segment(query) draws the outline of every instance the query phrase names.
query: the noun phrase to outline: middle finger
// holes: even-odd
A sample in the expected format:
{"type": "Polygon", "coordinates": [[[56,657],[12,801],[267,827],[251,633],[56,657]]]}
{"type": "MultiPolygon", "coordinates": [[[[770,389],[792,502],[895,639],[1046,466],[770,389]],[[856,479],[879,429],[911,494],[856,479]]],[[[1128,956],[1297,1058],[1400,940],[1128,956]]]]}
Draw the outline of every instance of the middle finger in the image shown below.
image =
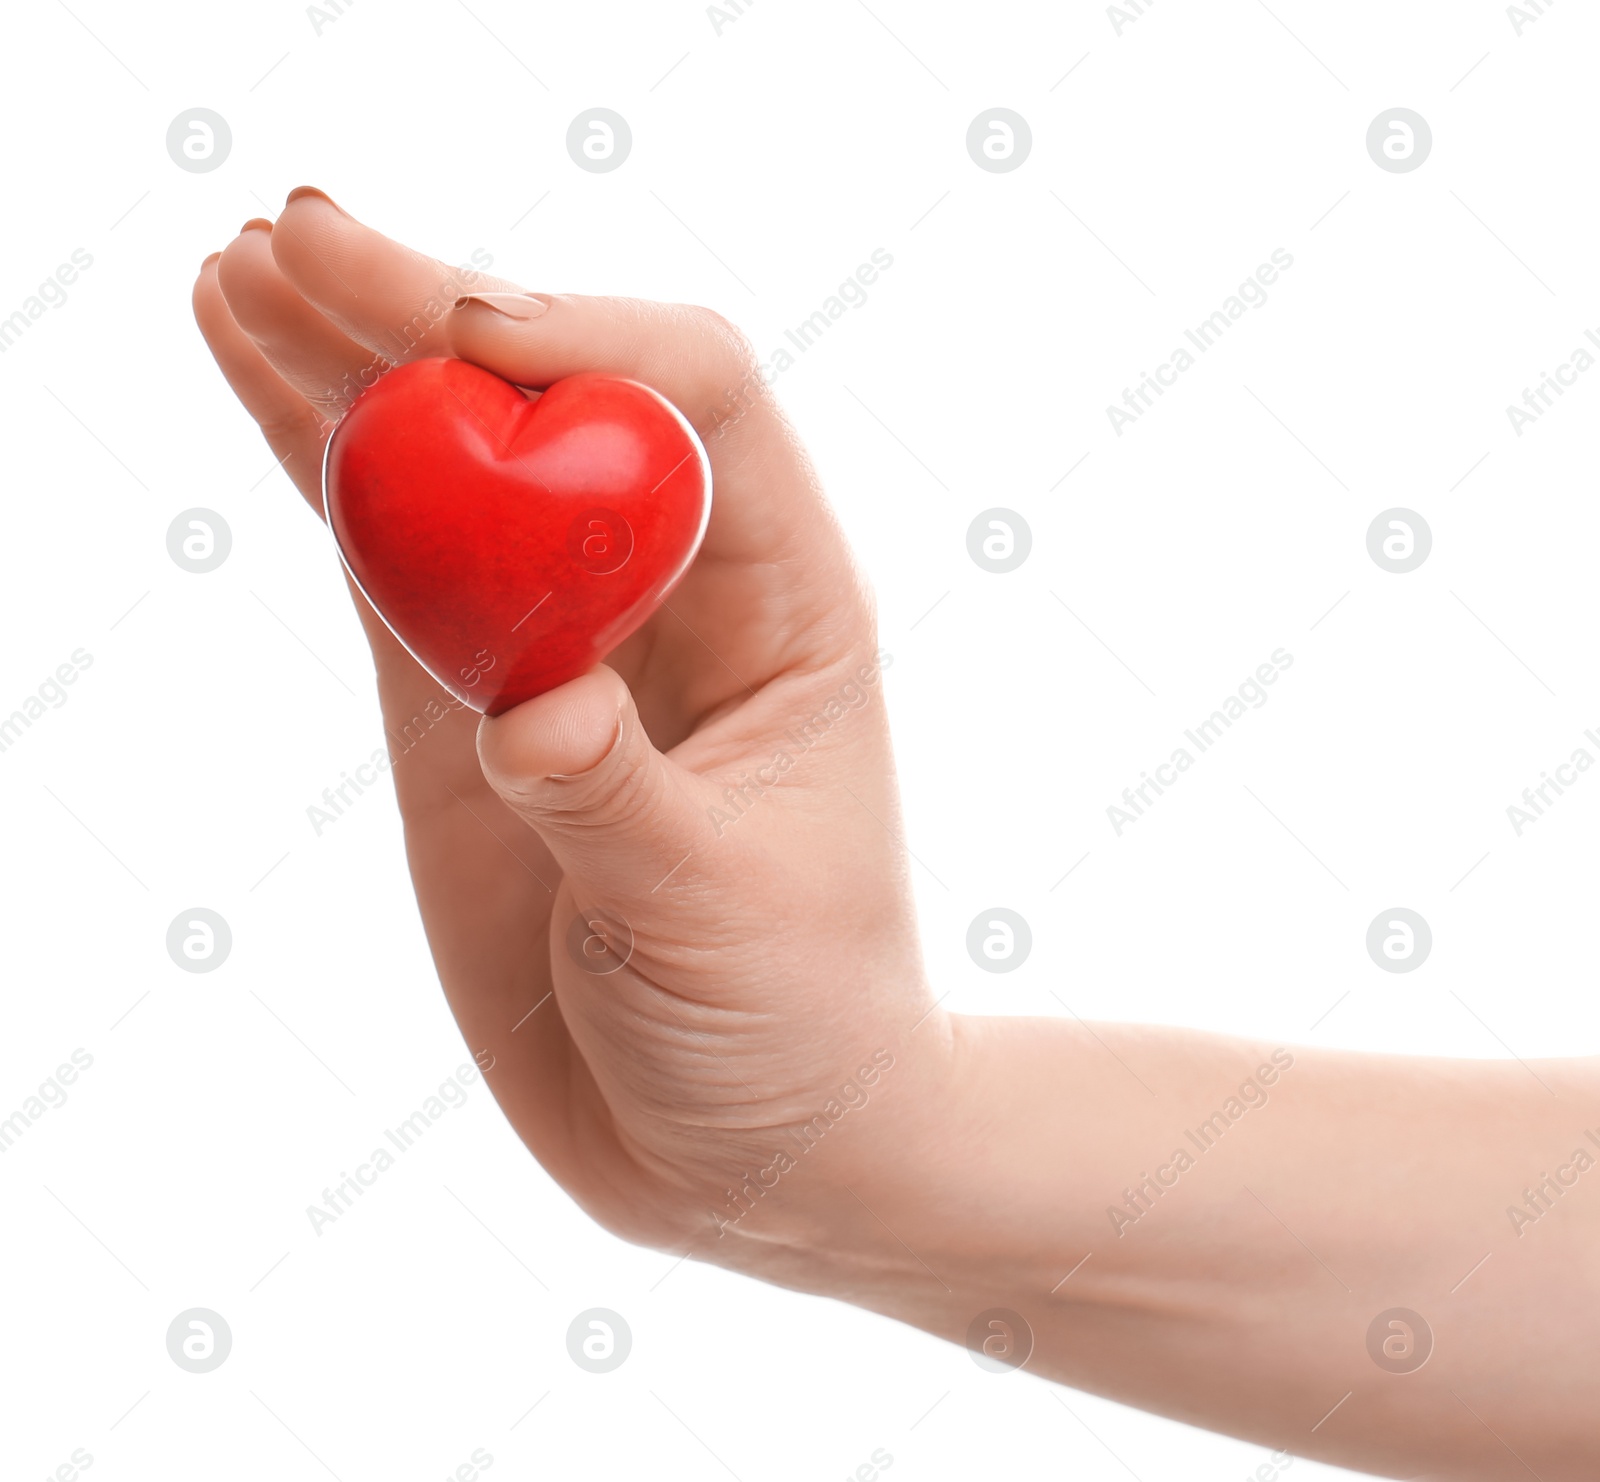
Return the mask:
{"type": "Polygon", "coordinates": [[[248,224],[224,251],[217,267],[219,285],[233,317],[279,374],[329,420],[337,420],[362,388],[389,367],[389,361],[352,339],[302,296],[286,278],[273,257],[271,224],[259,219],[248,224]]]}

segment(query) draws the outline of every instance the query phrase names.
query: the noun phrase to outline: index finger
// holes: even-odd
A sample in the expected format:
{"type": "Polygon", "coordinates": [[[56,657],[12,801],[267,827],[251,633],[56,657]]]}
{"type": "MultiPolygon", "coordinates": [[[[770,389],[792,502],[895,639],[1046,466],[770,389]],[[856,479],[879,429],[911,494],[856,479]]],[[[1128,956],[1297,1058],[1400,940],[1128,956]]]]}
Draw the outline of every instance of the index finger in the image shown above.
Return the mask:
{"type": "Polygon", "coordinates": [[[456,268],[403,245],[357,221],[314,186],[291,193],[271,235],[272,254],[284,276],[300,294],[360,344],[397,361],[438,354],[456,354],[521,385],[542,386],[577,372],[598,372],[642,380],[672,401],[707,442],[716,441],[725,454],[739,453],[759,438],[760,413],[769,410],[755,356],[738,329],[708,309],[619,298],[528,293],[467,263],[456,268]]]}
{"type": "Polygon", "coordinates": [[[640,380],[670,400],[702,436],[712,457],[719,494],[705,541],[708,554],[785,573],[787,584],[832,591],[851,581],[841,539],[807,459],[772,402],[747,342],[736,328],[708,309],[627,299],[527,292],[512,284],[417,253],[352,218],[321,192],[304,186],[292,193],[271,234],[274,260],[296,290],[355,340],[397,361],[444,353],[467,359],[519,385],[541,387],[578,372],[597,372],[640,380]]]}

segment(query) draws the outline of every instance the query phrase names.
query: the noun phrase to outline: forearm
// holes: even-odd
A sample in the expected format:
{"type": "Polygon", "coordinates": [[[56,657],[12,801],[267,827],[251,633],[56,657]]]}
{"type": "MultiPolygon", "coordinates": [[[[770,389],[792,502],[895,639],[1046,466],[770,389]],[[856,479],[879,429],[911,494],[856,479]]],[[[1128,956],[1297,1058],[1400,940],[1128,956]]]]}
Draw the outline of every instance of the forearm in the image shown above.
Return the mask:
{"type": "MultiPolygon", "coordinates": [[[[1513,1451],[1548,1481],[1594,1474],[1589,1373],[1600,1329],[1597,1305],[1600,1168],[1592,1192],[1573,1160],[1600,1119],[1595,1070],[1586,1063],[1458,1062],[1294,1051],[1177,1031],[1031,1020],[953,1020],[940,1109],[898,1129],[904,1154],[829,1206],[829,1232],[811,1284],[965,1344],[989,1334],[1032,1372],[1169,1416],[1305,1456],[1392,1475],[1467,1478],[1525,1475],[1513,1451]],[[1524,1192],[1565,1166],[1574,1182],[1559,1196],[1525,1201],[1524,1192]],[[1023,1320],[1002,1316],[974,1335],[974,1320],[999,1308],[1023,1320]],[[1549,1213],[1514,1223],[1507,1205],[1549,1213]]],[[[916,1099],[916,1055],[907,1064],[900,1117],[916,1099]]]]}

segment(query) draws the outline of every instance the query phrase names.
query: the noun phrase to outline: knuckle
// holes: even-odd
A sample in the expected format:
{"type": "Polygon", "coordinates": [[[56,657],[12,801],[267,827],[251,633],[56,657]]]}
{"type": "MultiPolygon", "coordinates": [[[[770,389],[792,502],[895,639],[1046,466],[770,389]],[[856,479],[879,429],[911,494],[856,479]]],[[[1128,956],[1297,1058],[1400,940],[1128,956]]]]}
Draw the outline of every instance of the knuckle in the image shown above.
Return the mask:
{"type": "Polygon", "coordinates": [[[664,348],[695,381],[708,385],[718,385],[735,381],[756,363],[756,354],[750,340],[741,329],[717,311],[695,304],[661,305],[659,327],[664,348]]]}
{"type": "Polygon", "coordinates": [[[542,793],[535,809],[540,822],[546,827],[569,833],[580,834],[593,829],[628,829],[651,810],[651,790],[646,768],[607,765],[594,774],[570,781],[552,781],[542,793]]]}
{"type": "Polygon", "coordinates": [[[626,828],[650,812],[654,806],[657,781],[654,769],[635,756],[610,754],[591,770],[575,776],[561,776],[516,782],[499,788],[505,801],[539,827],[578,834],[592,828],[626,828]]]}
{"type": "Polygon", "coordinates": [[[654,789],[652,784],[653,768],[619,762],[607,766],[590,782],[585,801],[584,818],[596,824],[610,827],[629,824],[649,812],[652,805],[654,789]]]}

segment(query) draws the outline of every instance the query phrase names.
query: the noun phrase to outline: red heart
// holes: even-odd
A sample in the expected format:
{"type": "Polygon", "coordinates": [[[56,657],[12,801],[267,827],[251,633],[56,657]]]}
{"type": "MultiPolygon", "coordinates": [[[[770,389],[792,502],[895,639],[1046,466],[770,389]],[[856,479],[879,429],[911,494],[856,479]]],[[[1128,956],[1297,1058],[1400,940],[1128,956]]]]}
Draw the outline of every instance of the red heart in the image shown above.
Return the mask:
{"type": "Polygon", "coordinates": [[[357,399],[329,439],[324,468],[325,507],[343,559],[356,583],[401,642],[442,685],[465,704],[492,715],[585,673],[647,620],[684,575],[700,544],[710,512],[711,473],[703,447],[685,419],[660,394],[636,382],[592,373],[568,377],[531,400],[509,382],[463,360],[430,357],[394,368],[357,399]]]}

